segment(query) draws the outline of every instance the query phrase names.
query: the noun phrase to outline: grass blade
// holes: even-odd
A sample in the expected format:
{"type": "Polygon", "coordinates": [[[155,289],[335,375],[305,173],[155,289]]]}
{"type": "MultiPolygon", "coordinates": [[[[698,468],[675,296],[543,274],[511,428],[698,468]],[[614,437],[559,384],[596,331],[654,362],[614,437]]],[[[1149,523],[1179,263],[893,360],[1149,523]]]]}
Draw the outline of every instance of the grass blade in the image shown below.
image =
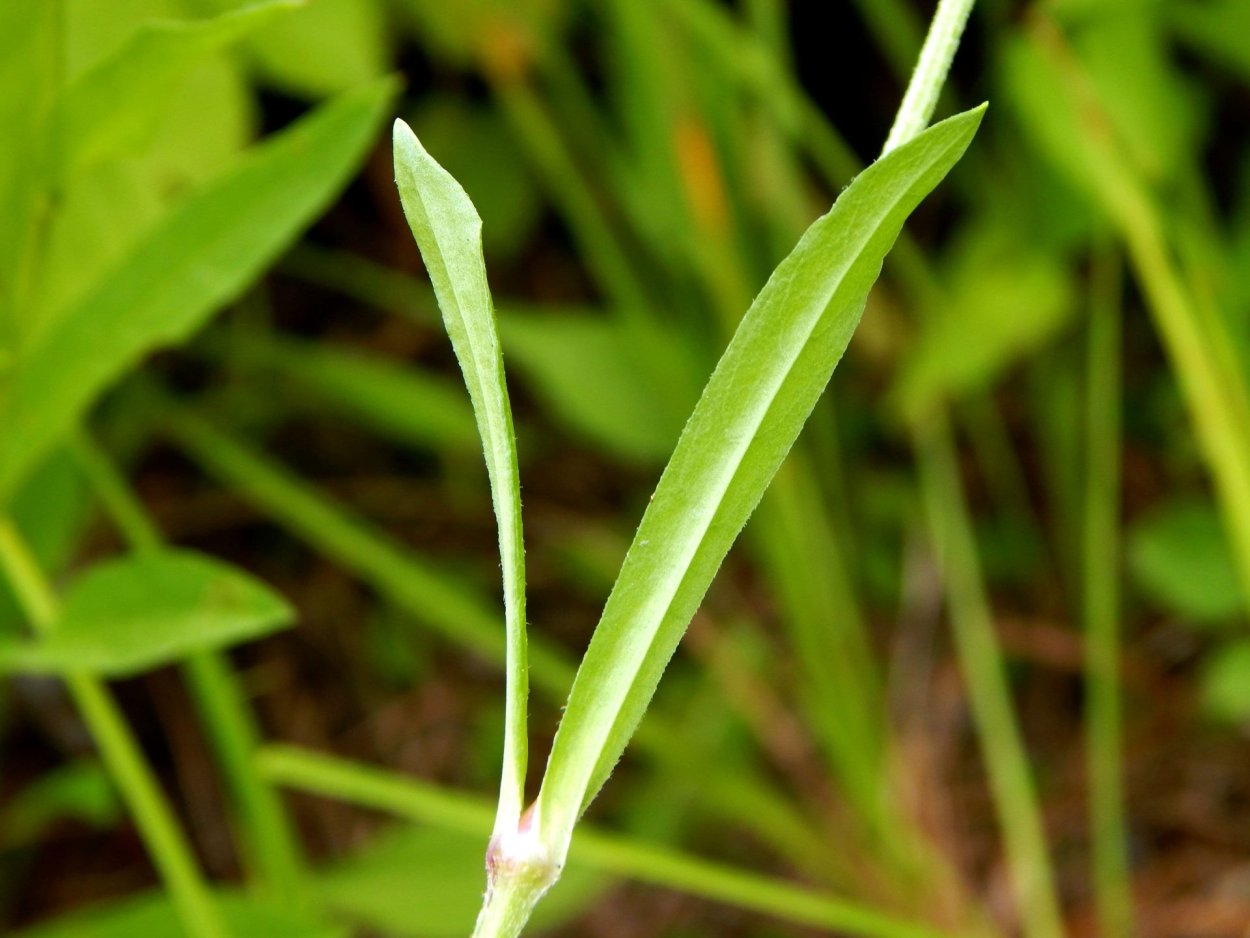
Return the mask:
{"type": "Polygon", "coordinates": [[[291,624],[295,616],[290,606],[263,584],[233,566],[189,551],[167,550],[102,562],[89,569],[62,597],[61,610],[49,633],[35,642],[0,642],[0,670],[45,673],[89,672],[102,677],[125,677],[158,667],[198,651],[222,648],[261,637],[291,624]]]}
{"type": "Polygon", "coordinates": [[[1029,938],[1062,938],[1064,932],[1040,808],[1022,736],[1014,714],[1004,657],[996,634],[984,588],[971,521],[959,477],[954,446],[944,413],[933,413],[923,425],[913,425],[925,512],[948,596],[951,624],[961,670],[965,677],[971,711],[977,727],[1019,909],[1022,934],[1029,938]]]}
{"type": "Polygon", "coordinates": [[[1120,409],[1121,366],[1119,293],[1121,276],[1117,253],[1105,247],[1094,259],[1087,368],[1087,456],[1083,563],[1084,569],[1084,622],[1086,631],[1087,749],[1095,894],[1101,934],[1109,938],[1125,938],[1132,934],[1132,904],[1126,848],[1128,842],[1121,763],[1123,747],[1119,665],[1120,545],[1119,541],[1121,416],[1120,409]]]}
{"type": "Polygon", "coordinates": [[[528,672],[525,630],[525,577],[519,478],[514,431],[495,316],[481,248],[481,220],[465,191],[425,150],[407,124],[397,120],[394,129],[395,167],[401,202],[431,278],[451,341],[465,378],[483,445],[499,532],[507,640],[507,688],[503,768],[498,817],[498,830],[515,829],[523,806],[527,755],[526,713],[528,689],[528,672]]]}
{"type": "Polygon", "coordinates": [[[801,429],[851,337],[883,260],[907,216],[959,159],[978,128],[983,107],[942,122],[866,170],[810,229],[760,293],[708,383],[649,505],[576,679],[554,746],[536,811],[541,838],[562,856],[578,816],[615,764],[650,701],[661,674],[721,562],[801,429]]]}

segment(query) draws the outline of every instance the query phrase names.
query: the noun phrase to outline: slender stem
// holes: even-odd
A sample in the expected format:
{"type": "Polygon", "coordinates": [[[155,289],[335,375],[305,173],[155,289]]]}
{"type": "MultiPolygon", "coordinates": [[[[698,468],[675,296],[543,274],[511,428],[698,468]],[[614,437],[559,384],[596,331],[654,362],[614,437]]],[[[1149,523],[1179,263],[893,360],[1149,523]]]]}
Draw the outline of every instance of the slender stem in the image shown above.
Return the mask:
{"type": "MultiPolygon", "coordinates": [[[[181,666],[216,752],[238,809],[247,860],[255,862],[259,875],[284,899],[297,902],[304,894],[297,840],[275,790],[260,779],[253,765],[253,756],[262,738],[243,690],[225,655],[215,651],[200,651],[184,659],[181,666]]],[[[106,510],[133,549],[142,552],[159,550],[164,543],[161,533],[111,460],[87,434],[81,432],[73,442],[73,454],[106,510]]]]}
{"type": "Polygon", "coordinates": [[[975,0],[940,0],[918,61],[882,151],[882,156],[909,141],[926,128],[932,115],[971,10],[975,0]]]}
{"type": "Polygon", "coordinates": [[[1063,934],[1053,871],[1047,849],[1040,808],[1020,732],[1015,719],[1002,651],[995,634],[979,568],[971,523],[958,474],[954,446],[944,414],[929,415],[923,426],[913,428],[926,514],[946,585],[956,649],[981,743],[1020,911],[1023,934],[1029,938],[1060,938],[1063,934]]]}
{"type": "Polygon", "coordinates": [[[1113,251],[1105,247],[1094,255],[1087,368],[1087,456],[1084,525],[1084,615],[1086,632],[1087,748],[1096,901],[1102,938],[1128,938],[1133,932],[1122,771],[1122,723],[1119,676],[1119,478],[1121,353],[1119,296],[1120,264],[1113,251]]]}
{"type": "MultiPolygon", "coordinates": [[[[228,938],[230,933],[170,807],[113,697],[100,680],[81,672],[66,676],[66,683],[117,786],[127,804],[154,863],[166,885],[186,933],[194,938],[228,938]]],[[[57,599],[20,533],[8,518],[0,518],[0,564],[35,632],[47,633],[54,627],[58,606],[57,599]]]]}
{"type": "MultiPolygon", "coordinates": [[[[945,938],[947,932],[892,917],[859,903],[825,895],[772,878],[715,863],[676,850],[594,830],[583,824],[575,835],[569,857],[570,864],[668,888],[772,916],[793,923],[839,931],[844,934],[885,938],[945,938]]],[[[259,761],[263,774],[276,783],[389,813],[405,819],[474,835],[484,835],[492,829],[493,807],[483,799],[438,788],[408,777],[290,746],[268,746],[261,750],[259,761]]]]}

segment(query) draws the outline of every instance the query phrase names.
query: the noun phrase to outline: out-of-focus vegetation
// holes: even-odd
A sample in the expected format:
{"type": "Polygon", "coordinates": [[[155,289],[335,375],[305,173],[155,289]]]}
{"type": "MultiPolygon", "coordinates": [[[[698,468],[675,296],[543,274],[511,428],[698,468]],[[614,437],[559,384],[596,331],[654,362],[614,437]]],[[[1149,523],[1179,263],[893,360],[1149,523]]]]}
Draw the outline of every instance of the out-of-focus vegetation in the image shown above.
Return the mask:
{"type": "MultiPolygon", "coordinates": [[[[307,0],[5,0],[0,14],[0,567],[0,930],[23,936],[466,935],[478,909],[503,727],[504,633],[494,521],[473,415],[394,190],[387,120],[400,114],[476,203],[513,396],[528,550],[532,794],[574,672],[647,499],[706,378],[767,275],[883,143],[932,9],[900,0],[824,5],[776,0],[307,0]]],[[[1250,158],[1250,7],[1239,0],[985,0],[975,11],[938,116],[991,102],[974,146],[903,231],[833,382],[712,587],[633,742],[530,930],[564,935],[1242,935],[1250,908],[1250,784],[1244,734],[1250,715],[1250,158]]]]}

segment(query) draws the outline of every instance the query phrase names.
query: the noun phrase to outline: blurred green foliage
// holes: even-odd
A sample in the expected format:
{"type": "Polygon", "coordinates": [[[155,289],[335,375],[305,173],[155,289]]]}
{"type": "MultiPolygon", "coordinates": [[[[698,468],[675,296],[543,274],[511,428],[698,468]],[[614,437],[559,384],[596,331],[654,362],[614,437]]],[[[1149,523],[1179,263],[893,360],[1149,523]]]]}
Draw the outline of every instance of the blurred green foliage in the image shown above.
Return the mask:
{"type": "MultiPolygon", "coordinates": [[[[317,839],[307,802],[281,801],[251,759],[309,692],[276,657],[329,662],[311,692],[331,712],[305,737],[410,771],[401,746],[361,745],[350,730],[397,701],[405,678],[450,698],[466,743],[435,773],[447,784],[489,790],[498,739],[473,729],[499,714],[493,672],[503,641],[488,500],[470,414],[393,194],[382,125],[403,115],[477,204],[520,425],[521,474],[529,527],[536,723],[551,726],[613,572],[710,367],[770,271],[881,143],[868,132],[893,111],[921,35],[921,4],[864,1],[834,10],[848,39],[815,28],[811,3],[692,0],[308,0],[303,5],[202,0],[5,0],[0,14],[0,420],[0,482],[6,521],[55,588],[155,547],[77,448],[94,436],[143,511],[180,544],[221,555],[288,593],[305,624],[244,651],[234,666],[215,650],[182,672],[227,797],[215,816],[240,844],[213,878],[246,880],[247,896],[202,882],[233,935],[336,935],[358,921],[395,935],[468,933],[483,845],[430,828],[317,839]],[[878,50],[847,65],[835,60],[856,47],[878,50]]],[[[1250,6],[1240,0],[985,2],[978,10],[941,113],[992,102],[977,147],[897,244],[839,372],[707,602],[599,816],[629,833],[807,884],[850,905],[844,931],[859,934],[1012,934],[1023,914],[997,883],[999,853],[959,688],[949,719],[949,648],[932,624],[946,598],[918,474],[930,462],[913,429],[950,424],[959,461],[940,501],[967,498],[976,545],[971,578],[1001,634],[1041,804],[1070,805],[1064,747],[1086,712],[1052,713],[1055,688],[1079,683],[1012,630],[1023,618],[1079,642],[1090,579],[1124,580],[1125,736],[1132,742],[1168,727],[1228,745],[1250,717],[1246,616],[1250,564],[1250,163],[1245,132],[1250,6]],[[1125,546],[1101,557],[1086,549],[1088,334],[1100,303],[1123,313],[1122,495],[1111,491],[1125,546]]],[[[107,787],[95,752],[25,676],[0,689],[0,930],[57,912],[33,879],[100,828],[128,830],[129,792],[107,787]]],[[[634,910],[640,933],[774,935],[828,922],[796,901],[757,902],[775,882],[685,882],[681,889],[771,915],[634,910]]],[[[20,935],[183,935],[171,894],[145,891],[20,935]]],[[[1068,925],[1092,915],[1079,841],[1058,809],[1047,816],[1068,925]]],[[[1124,799],[1135,846],[1131,875],[1146,883],[1165,848],[1130,776],[1124,799]]],[[[550,909],[558,926],[600,901],[633,910],[652,903],[595,876],[550,909]]],[[[0,614],[5,647],[25,642],[29,598],[7,562],[0,614]]],[[[174,800],[186,799],[173,760],[141,732],[174,800]]],[[[1168,919],[1139,891],[1138,934],[1168,919]]]]}

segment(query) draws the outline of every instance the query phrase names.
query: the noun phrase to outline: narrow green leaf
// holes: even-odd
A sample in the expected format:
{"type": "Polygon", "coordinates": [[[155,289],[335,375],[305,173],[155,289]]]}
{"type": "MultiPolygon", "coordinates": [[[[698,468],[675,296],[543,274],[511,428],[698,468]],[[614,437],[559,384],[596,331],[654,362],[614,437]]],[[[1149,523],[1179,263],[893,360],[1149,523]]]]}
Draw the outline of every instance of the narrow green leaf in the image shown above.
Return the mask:
{"type": "Polygon", "coordinates": [[[826,215],[815,222],[758,295],[713,374],[654,493],[577,676],[553,749],[538,804],[537,822],[543,842],[564,853],[577,817],[612,769],[648,705],[664,669],[719,566],[805,422],[850,339],[885,256],[909,214],[959,159],[979,127],[983,106],[940,123],[887,155],[856,178],[826,215]]]}
{"type": "Polygon", "coordinates": [[[168,89],[174,88],[201,60],[270,20],[274,14],[299,6],[294,0],[270,0],[210,19],[148,23],[138,29],[119,49],[73,82],[58,103],[52,122],[60,180],[65,180],[87,165],[141,149],[150,138],[169,105],[168,89]]]}
{"type": "Polygon", "coordinates": [[[67,593],[53,627],[35,642],[0,644],[0,669],[67,672],[89,671],[106,676],[125,676],[175,661],[192,652],[229,646],[265,635],[290,624],[294,616],[289,605],[262,583],[227,564],[186,551],[163,551],[100,564],[86,573],[67,593]]]}
{"type": "Polygon", "coordinates": [[[507,639],[507,710],[505,720],[504,768],[499,811],[500,824],[514,828],[523,802],[527,754],[526,709],[528,686],[525,631],[525,580],[519,481],[514,432],[494,311],[482,255],[480,219],[464,189],[430,157],[406,123],[397,120],[394,129],[395,168],[401,202],[427,268],[470,395],[483,444],[499,532],[507,639]]]}
{"type": "Polygon", "coordinates": [[[124,261],[20,358],[0,393],[0,423],[6,430],[0,445],[0,504],[7,502],[17,484],[48,449],[74,424],[103,390],[150,351],[185,339],[215,311],[234,297],[324,208],[362,157],[393,92],[391,82],[379,82],[341,96],[258,147],[233,170],[190,197],[149,232],[124,261]]]}

